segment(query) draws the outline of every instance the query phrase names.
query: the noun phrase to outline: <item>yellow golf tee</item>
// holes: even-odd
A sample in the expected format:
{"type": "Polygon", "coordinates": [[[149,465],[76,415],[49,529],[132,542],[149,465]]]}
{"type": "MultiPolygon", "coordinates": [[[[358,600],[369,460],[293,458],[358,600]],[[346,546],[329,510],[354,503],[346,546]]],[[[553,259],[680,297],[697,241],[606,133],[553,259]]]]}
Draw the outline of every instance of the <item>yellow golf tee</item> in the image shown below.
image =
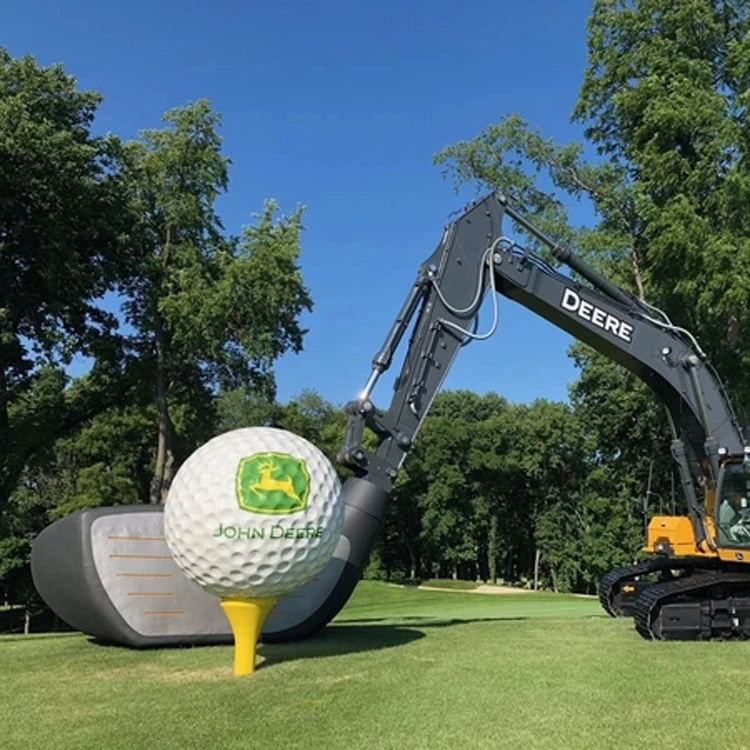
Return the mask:
{"type": "Polygon", "coordinates": [[[221,606],[230,624],[234,638],[234,675],[239,676],[254,673],[256,664],[256,650],[262,627],[268,615],[276,603],[276,597],[270,597],[246,599],[233,597],[221,599],[221,606]]]}

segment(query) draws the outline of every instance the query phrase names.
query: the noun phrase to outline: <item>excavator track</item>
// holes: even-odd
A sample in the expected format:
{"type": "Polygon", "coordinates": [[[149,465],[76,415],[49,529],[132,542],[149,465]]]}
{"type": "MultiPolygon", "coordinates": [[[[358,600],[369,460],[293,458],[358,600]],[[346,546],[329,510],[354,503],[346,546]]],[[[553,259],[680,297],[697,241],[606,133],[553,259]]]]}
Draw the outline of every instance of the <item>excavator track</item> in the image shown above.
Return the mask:
{"type": "Polygon", "coordinates": [[[750,638],[750,573],[708,571],[692,576],[654,584],[642,592],[635,602],[634,611],[634,627],[643,638],[650,640],[742,640],[750,638]]]}
{"type": "Polygon", "coordinates": [[[670,580],[675,577],[673,571],[680,571],[680,577],[692,574],[698,568],[712,567],[712,560],[703,558],[675,557],[656,557],[634,565],[612,570],[602,578],[599,588],[599,601],[604,610],[612,617],[632,616],[636,599],[645,589],[657,584],[659,580],[644,580],[644,577],[657,573],[664,579],[664,575],[670,580]]]}
{"type": "Polygon", "coordinates": [[[613,617],[620,617],[625,615],[619,599],[622,584],[634,580],[641,575],[647,574],[660,568],[657,564],[662,560],[649,560],[642,563],[612,570],[602,578],[599,588],[599,600],[601,605],[607,613],[613,617]]]}

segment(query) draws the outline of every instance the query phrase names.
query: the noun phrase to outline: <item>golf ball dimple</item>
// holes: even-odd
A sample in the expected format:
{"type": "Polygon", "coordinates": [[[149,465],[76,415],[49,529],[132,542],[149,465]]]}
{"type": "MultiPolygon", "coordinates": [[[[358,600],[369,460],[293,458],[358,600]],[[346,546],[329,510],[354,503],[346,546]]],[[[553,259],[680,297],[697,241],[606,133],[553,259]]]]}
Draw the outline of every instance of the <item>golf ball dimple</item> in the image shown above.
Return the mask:
{"type": "Polygon", "coordinates": [[[333,554],[343,526],[344,507],[341,483],[330,461],[315,445],[290,431],[267,427],[251,427],[233,430],[213,438],[189,456],[175,475],[164,509],[164,525],[166,542],[178,567],[192,580],[208,592],[220,597],[236,596],[251,597],[281,596],[303,586],[323,569],[333,554]]]}

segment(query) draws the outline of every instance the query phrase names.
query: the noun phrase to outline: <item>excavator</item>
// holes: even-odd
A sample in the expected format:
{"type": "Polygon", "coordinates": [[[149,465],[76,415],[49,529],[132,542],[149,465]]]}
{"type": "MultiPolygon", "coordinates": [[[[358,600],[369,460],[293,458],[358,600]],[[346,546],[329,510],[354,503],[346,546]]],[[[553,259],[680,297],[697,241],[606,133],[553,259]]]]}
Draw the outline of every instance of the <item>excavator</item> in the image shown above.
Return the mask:
{"type": "Polygon", "coordinates": [[[524,306],[621,365],[646,383],[666,407],[672,432],[671,449],[685,501],[684,515],[653,517],[648,526],[644,561],[611,572],[602,579],[598,597],[605,611],[614,617],[632,617],[636,631],[647,640],[726,640],[750,638],[750,450],[720,379],[693,335],[670,321],[664,313],[609,281],[569,249],[561,247],[514,209],[504,195],[495,191],[473,202],[445,228],[437,249],[422,264],[384,344],[373,359],[371,373],[358,397],[346,405],[347,429],[337,460],[352,471],[344,486],[346,561],[315,612],[302,622],[272,634],[267,640],[283,640],[307,635],[331,620],[346,602],[355,587],[385,515],[394,481],[458,353],[469,341],[487,339],[497,327],[497,299],[499,294],[524,306]],[[371,397],[376,383],[391,366],[400,343],[413,323],[412,330],[390,404],[386,409],[377,408],[371,397]],[[536,239],[571,273],[564,275],[540,256],[503,235],[502,224],[506,216],[536,239]],[[488,292],[492,292],[494,319],[488,333],[477,333],[478,313],[488,292]],[[365,447],[367,430],[374,436],[375,446],[365,447]]]}
{"type": "MultiPolygon", "coordinates": [[[[277,603],[261,633],[263,642],[304,640],[322,630],[344,607],[356,587],[385,520],[393,484],[457,355],[472,341],[489,339],[498,326],[498,298],[502,296],[522,305],[638,376],[665,406],[671,431],[670,450],[685,502],[682,515],[655,515],[649,522],[640,562],[607,573],[600,582],[599,600],[610,616],[632,618],[637,633],[649,640],[732,640],[750,638],[750,451],[723,384],[694,336],[659,310],[609,281],[569,249],[559,246],[514,208],[504,194],[494,191],[468,205],[447,223],[435,251],[421,265],[359,395],[346,405],[346,432],[336,460],[350,471],[343,487],[345,511],[342,533],[331,560],[315,579],[277,603]],[[388,408],[377,408],[372,395],[379,380],[390,368],[406,336],[407,344],[388,408]],[[507,237],[501,229],[506,216],[539,243],[558,266],[507,237]],[[479,333],[479,310],[492,292],[493,321],[487,332],[479,333]]],[[[37,588],[56,614],[76,628],[103,639],[135,647],[225,642],[232,637],[213,598],[183,580],[162,541],[161,508],[148,505],[90,509],[58,520],[40,534],[32,551],[32,570],[37,588]],[[128,591],[126,575],[112,563],[112,545],[149,544],[153,554],[141,563],[173,583],[174,607],[185,616],[175,619],[146,617],[128,591]]],[[[116,557],[144,557],[141,553],[116,557]]]]}

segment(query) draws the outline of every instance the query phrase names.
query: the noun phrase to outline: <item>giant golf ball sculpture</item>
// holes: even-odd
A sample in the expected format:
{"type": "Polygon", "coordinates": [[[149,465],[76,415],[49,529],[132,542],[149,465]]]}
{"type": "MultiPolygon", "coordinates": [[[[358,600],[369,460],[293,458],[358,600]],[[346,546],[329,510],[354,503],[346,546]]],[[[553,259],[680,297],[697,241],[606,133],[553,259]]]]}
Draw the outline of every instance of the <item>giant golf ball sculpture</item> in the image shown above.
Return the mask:
{"type": "Polygon", "coordinates": [[[264,622],[278,598],[295,590],[314,578],[328,563],[339,539],[344,519],[344,502],[341,483],[331,463],[314,444],[288,431],[267,427],[253,427],[234,430],[217,436],[192,453],[176,473],[164,509],[165,540],[178,567],[207,592],[219,598],[235,639],[234,673],[241,676],[255,671],[257,641],[264,622]]]}

